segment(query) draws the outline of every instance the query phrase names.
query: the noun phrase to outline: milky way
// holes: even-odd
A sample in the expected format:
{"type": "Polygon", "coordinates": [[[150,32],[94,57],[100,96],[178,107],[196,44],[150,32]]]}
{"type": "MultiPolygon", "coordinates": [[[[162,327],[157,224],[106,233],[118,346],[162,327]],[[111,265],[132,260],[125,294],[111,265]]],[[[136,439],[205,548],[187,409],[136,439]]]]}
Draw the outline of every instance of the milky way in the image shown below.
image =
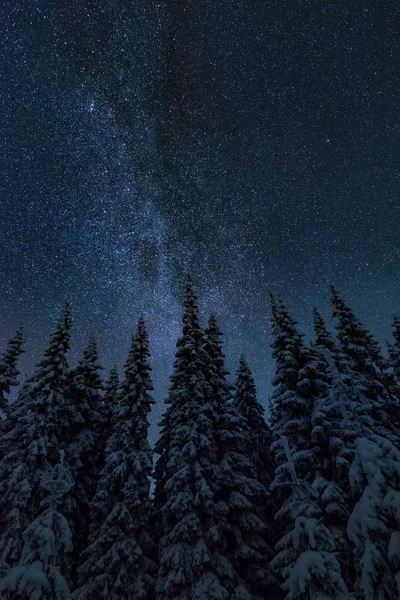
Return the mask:
{"type": "Polygon", "coordinates": [[[255,373],[261,401],[266,401],[272,372],[267,291],[283,294],[307,335],[311,333],[311,309],[316,305],[329,315],[329,284],[333,282],[380,340],[389,336],[391,315],[398,310],[400,204],[398,190],[399,139],[396,2],[386,3],[384,12],[376,2],[214,1],[158,0],[146,3],[82,1],[17,0],[5,3],[1,28],[2,81],[0,90],[3,125],[0,240],[2,259],[2,343],[21,321],[29,338],[23,371],[29,372],[40,356],[65,298],[71,299],[74,315],[72,363],[92,330],[98,335],[103,363],[122,367],[138,316],[143,312],[149,325],[157,399],[164,397],[180,325],[180,301],[184,272],[192,271],[199,292],[204,319],[213,309],[225,333],[229,369],[234,370],[240,353],[244,351],[255,373]]]}

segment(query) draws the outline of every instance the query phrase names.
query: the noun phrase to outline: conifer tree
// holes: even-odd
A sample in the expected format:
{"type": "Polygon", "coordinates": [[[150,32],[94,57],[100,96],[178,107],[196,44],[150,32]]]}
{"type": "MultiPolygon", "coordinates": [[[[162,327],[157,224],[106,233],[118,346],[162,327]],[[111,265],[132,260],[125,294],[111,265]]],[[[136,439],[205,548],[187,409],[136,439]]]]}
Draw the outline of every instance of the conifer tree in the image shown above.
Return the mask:
{"type": "Polygon", "coordinates": [[[160,535],[159,554],[160,565],[156,588],[156,600],[198,600],[247,599],[251,597],[238,579],[234,569],[223,553],[225,542],[224,533],[220,523],[221,507],[217,508],[215,498],[220,470],[216,429],[218,410],[206,373],[208,358],[204,348],[204,337],[199,322],[198,305],[191,278],[188,278],[184,303],[183,331],[178,343],[166,410],[163,417],[161,435],[156,445],[156,451],[159,455],[155,471],[155,507],[160,519],[160,526],[156,529],[160,535]]]}
{"type": "Polygon", "coordinates": [[[393,334],[394,342],[389,348],[390,364],[394,372],[395,377],[396,381],[400,383],[400,317],[395,316],[393,320],[393,334]]]}
{"type": "MultiPolygon", "coordinates": [[[[317,338],[316,345],[322,359],[326,365],[325,375],[329,384],[326,393],[315,403],[312,416],[313,429],[312,434],[312,439],[314,443],[319,445],[325,465],[324,473],[329,473],[328,478],[336,483],[345,491],[348,487],[349,470],[354,459],[355,441],[358,436],[370,435],[372,405],[366,394],[366,389],[355,369],[353,359],[344,353],[326,329],[324,334],[319,335],[316,327],[317,338]]],[[[324,326],[322,318],[319,315],[319,332],[324,326]]]]}
{"type": "Polygon", "coordinates": [[[113,420],[113,414],[118,401],[119,388],[120,386],[118,370],[116,366],[115,366],[110,369],[109,377],[103,386],[105,391],[103,401],[104,399],[104,404],[105,414],[107,415],[106,434],[106,439],[107,439],[111,431],[112,424],[113,420]]]}
{"type": "Polygon", "coordinates": [[[16,331],[14,338],[13,336],[9,342],[8,347],[0,359],[0,410],[7,414],[8,410],[8,405],[7,400],[12,387],[18,386],[18,381],[19,371],[17,367],[17,362],[20,355],[24,352],[23,347],[24,341],[22,327],[16,331]]]}
{"type": "Polygon", "coordinates": [[[400,317],[394,317],[393,322],[393,331],[394,343],[389,346],[389,365],[390,369],[388,377],[389,380],[387,385],[390,391],[390,399],[387,405],[387,409],[390,422],[392,423],[397,433],[397,436],[400,437],[400,317]]]}
{"type": "Polygon", "coordinates": [[[268,495],[266,488],[257,479],[257,469],[251,460],[252,448],[257,432],[252,431],[248,418],[241,413],[232,398],[231,388],[226,379],[228,373],[225,368],[221,334],[214,315],[211,315],[205,334],[205,350],[208,357],[206,375],[211,387],[212,396],[215,402],[218,419],[216,432],[219,451],[219,470],[216,481],[218,487],[215,496],[217,510],[221,510],[220,525],[226,538],[224,552],[247,591],[255,597],[266,598],[276,585],[276,578],[270,573],[269,564],[274,552],[267,542],[270,532],[266,522],[268,495]]]}
{"type": "MultiPolygon", "coordinates": [[[[350,515],[347,526],[348,535],[346,564],[351,566],[347,568],[347,577],[355,591],[356,597],[369,600],[391,598],[396,595],[395,585],[396,573],[399,569],[400,539],[397,535],[398,516],[392,507],[399,505],[400,498],[399,477],[399,454],[390,440],[375,434],[376,426],[374,418],[375,409],[365,382],[364,373],[358,371],[352,358],[342,352],[341,371],[337,366],[338,362],[332,359],[340,353],[336,346],[329,348],[321,346],[321,350],[329,368],[331,385],[328,396],[320,401],[314,412],[314,437],[320,444],[332,467],[332,478],[342,490],[349,490],[348,495],[343,492],[339,503],[346,506],[346,512],[350,515]]],[[[343,518],[339,525],[343,528],[343,518]]]]}
{"type": "Polygon", "coordinates": [[[250,369],[243,355],[239,359],[239,366],[236,373],[236,377],[234,397],[234,404],[241,415],[247,419],[251,433],[251,458],[257,473],[258,480],[266,487],[269,486],[273,477],[273,464],[270,452],[270,448],[272,441],[272,432],[265,420],[264,410],[257,399],[255,383],[250,369]]]}
{"type": "Polygon", "coordinates": [[[287,445],[288,459],[292,466],[293,487],[291,495],[283,505],[278,514],[278,518],[284,518],[292,525],[276,545],[277,555],[272,561],[271,566],[280,573],[284,581],[282,588],[286,594],[284,600],[302,600],[306,598],[337,600],[347,600],[349,596],[347,587],[342,577],[341,567],[338,557],[338,545],[336,537],[324,523],[324,512],[321,505],[321,498],[329,489],[324,480],[317,478],[311,486],[298,480],[295,466],[291,459],[289,447],[287,445]]]}
{"type": "Polygon", "coordinates": [[[111,434],[106,443],[105,462],[91,506],[91,530],[87,547],[83,554],[84,562],[79,569],[79,587],[74,593],[74,598],[81,600],[117,600],[121,598],[146,600],[151,597],[156,567],[153,560],[154,544],[148,533],[148,520],[150,512],[150,479],[152,467],[152,454],[147,437],[148,427],[148,415],[154,402],[150,393],[153,387],[150,377],[148,338],[144,321],[140,319],[125,366],[125,373],[118,402],[115,408],[111,434]]]}
{"type": "Polygon", "coordinates": [[[55,332],[51,335],[50,344],[34,373],[23,386],[18,398],[10,407],[7,430],[0,440],[0,554],[8,548],[7,560],[12,567],[19,559],[22,543],[22,536],[25,529],[40,513],[40,482],[49,469],[49,464],[58,462],[59,450],[63,446],[69,431],[67,396],[68,363],[66,354],[69,348],[71,321],[70,307],[67,303],[64,312],[55,332]]]}
{"type": "Polygon", "coordinates": [[[287,593],[286,600],[299,600],[306,597],[346,598],[347,589],[342,577],[340,564],[336,555],[344,541],[331,520],[333,515],[341,514],[341,494],[335,483],[324,477],[320,448],[312,440],[312,415],[314,407],[327,390],[324,368],[315,350],[306,348],[294,321],[281,301],[277,302],[271,297],[274,341],[272,347],[277,366],[276,375],[273,382],[276,387],[272,397],[274,442],[271,449],[275,452],[276,476],[271,486],[281,503],[277,516],[281,538],[276,547],[278,553],[271,565],[285,579],[282,588],[287,593]]]}
{"type": "Polygon", "coordinates": [[[64,555],[72,549],[72,537],[67,520],[57,509],[58,504],[62,501],[63,496],[69,492],[75,483],[63,463],[63,451],[61,451],[61,462],[44,476],[40,486],[49,494],[40,503],[46,507],[32,523],[28,526],[23,535],[24,543],[20,561],[17,566],[7,569],[4,577],[0,582],[0,593],[2,600],[70,600],[71,596],[67,582],[62,572],[62,567],[65,562],[64,555]]]}
{"type": "Polygon", "coordinates": [[[103,385],[101,375],[103,367],[99,364],[96,340],[91,337],[83,353],[82,358],[70,375],[69,398],[69,418],[70,434],[67,446],[67,453],[66,457],[69,468],[76,483],[72,492],[67,498],[67,503],[63,509],[71,524],[74,537],[74,555],[72,559],[75,563],[79,560],[79,556],[86,545],[89,525],[89,504],[95,493],[99,473],[103,465],[103,432],[106,422],[106,412],[104,408],[102,396],[103,385]]]}
{"type": "Polygon", "coordinates": [[[315,363],[309,350],[304,346],[303,335],[298,332],[295,322],[281,301],[277,302],[271,294],[273,343],[273,356],[276,362],[276,372],[273,382],[275,389],[271,398],[272,410],[272,418],[274,441],[271,449],[275,456],[276,471],[273,486],[276,490],[280,489],[285,497],[285,488],[290,492],[292,485],[292,461],[295,466],[299,477],[304,478],[307,474],[315,472],[315,461],[316,455],[311,444],[311,415],[313,403],[311,371],[315,370],[315,363]],[[292,460],[288,463],[285,439],[289,445],[292,460]]]}
{"type": "Polygon", "coordinates": [[[398,433],[390,421],[388,413],[392,403],[390,392],[385,384],[386,380],[385,372],[386,366],[379,345],[374,339],[370,332],[366,330],[342,297],[332,285],[332,293],[333,315],[337,321],[337,338],[342,352],[351,359],[351,369],[357,378],[357,382],[365,388],[365,395],[371,400],[373,415],[375,422],[375,432],[381,435],[395,439],[398,433]]]}
{"type": "Polygon", "coordinates": [[[328,330],[326,326],[325,322],[320,312],[315,308],[313,313],[314,319],[314,329],[316,338],[315,343],[315,347],[324,347],[333,352],[336,346],[335,341],[332,335],[328,330]]]}
{"type": "Polygon", "coordinates": [[[357,575],[355,590],[357,598],[368,600],[389,600],[400,596],[400,452],[389,440],[373,434],[369,439],[362,437],[356,438],[356,448],[354,461],[351,467],[349,481],[352,488],[360,497],[349,519],[347,529],[350,540],[354,543],[355,551],[354,563],[356,567],[357,575]]]}

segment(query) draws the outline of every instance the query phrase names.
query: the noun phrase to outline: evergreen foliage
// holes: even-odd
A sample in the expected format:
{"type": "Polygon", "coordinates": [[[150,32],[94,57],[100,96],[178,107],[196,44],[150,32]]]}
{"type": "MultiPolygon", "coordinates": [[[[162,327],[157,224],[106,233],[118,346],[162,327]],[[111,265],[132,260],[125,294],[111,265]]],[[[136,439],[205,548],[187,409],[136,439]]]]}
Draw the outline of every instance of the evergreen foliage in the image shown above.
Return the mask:
{"type": "Polygon", "coordinates": [[[74,536],[74,554],[72,558],[75,564],[79,561],[79,557],[86,544],[90,519],[89,504],[95,493],[98,477],[103,464],[103,430],[106,424],[106,412],[104,408],[102,396],[103,386],[101,375],[103,367],[99,364],[97,348],[95,337],[91,337],[83,353],[82,358],[70,375],[69,393],[69,433],[66,458],[70,471],[76,483],[64,507],[64,511],[70,522],[74,536]]]}
{"type": "Polygon", "coordinates": [[[8,410],[8,405],[7,401],[12,387],[18,386],[18,381],[19,371],[17,367],[17,362],[19,357],[24,351],[23,347],[24,341],[22,327],[16,331],[16,332],[13,338],[10,339],[7,349],[0,359],[0,410],[7,414],[8,410]]]}
{"type": "Polygon", "coordinates": [[[24,385],[18,398],[10,408],[7,429],[0,441],[0,554],[8,548],[7,559],[12,567],[18,561],[23,543],[22,536],[27,526],[39,515],[41,498],[40,483],[44,475],[48,473],[49,463],[55,464],[69,432],[68,408],[67,403],[68,366],[66,354],[69,348],[71,323],[70,306],[66,304],[63,315],[50,339],[50,344],[34,373],[24,385]]]}
{"type": "Polygon", "coordinates": [[[120,384],[118,370],[116,366],[115,366],[110,369],[109,377],[106,381],[104,385],[104,413],[107,417],[105,432],[105,436],[107,439],[111,430],[113,421],[113,417],[114,411],[118,401],[120,384]]]}
{"type": "Polygon", "coordinates": [[[332,289],[336,335],[329,331],[320,312],[314,309],[315,341],[308,347],[284,303],[271,295],[273,350],[276,367],[267,425],[247,361],[241,355],[234,387],[229,383],[220,328],[212,314],[203,333],[193,281],[188,277],[184,302],[182,335],[177,342],[175,360],[159,438],[155,447],[154,496],[150,490],[154,456],[148,440],[149,418],[153,400],[148,336],[143,318],[139,320],[120,383],[115,367],[104,385],[94,336],[90,340],[74,370],[68,369],[71,317],[68,303],[41,361],[11,404],[6,403],[18,376],[17,361],[22,351],[22,333],[19,329],[0,361],[1,434],[0,439],[0,597],[9,600],[265,600],[392,600],[400,596],[400,319],[396,317],[387,360],[378,345],[337,291],[332,289]]]}
{"type": "Polygon", "coordinates": [[[5,576],[0,580],[0,592],[2,600],[70,600],[71,596],[66,579],[62,573],[62,568],[65,563],[64,555],[72,549],[72,536],[67,520],[57,509],[57,505],[61,502],[64,495],[69,493],[74,484],[73,478],[63,464],[64,455],[61,450],[61,462],[44,476],[40,486],[49,494],[40,503],[46,507],[38,517],[28,526],[23,535],[24,544],[19,565],[6,570],[5,576]]]}
{"type": "Polygon", "coordinates": [[[198,306],[192,280],[188,278],[184,302],[183,329],[182,335],[178,341],[176,355],[167,404],[167,409],[162,420],[161,434],[156,446],[156,452],[160,455],[156,467],[155,507],[161,516],[159,551],[160,565],[156,588],[156,599],[198,600],[207,597],[211,600],[233,598],[248,598],[247,592],[238,582],[233,568],[222,552],[224,540],[219,521],[220,512],[217,508],[214,499],[219,471],[218,448],[216,435],[217,409],[206,375],[208,358],[204,348],[204,338],[199,321],[198,306]]]}
{"type": "Polygon", "coordinates": [[[272,441],[272,432],[265,419],[264,410],[257,398],[255,383],[250,369],[243,355],[239,359],[239,366],[236,373],[236,377],[234,397],[234,403],[238,411],[247,421],[249,425],[251,434],[250,447],[250,456],[257,473],[258,480],[266,487],[268,487],[273,477],[273,464],[270,449],[272,441]]]}
{"type": "Polygon", "coordinates": [[[84,562],[79,569],[79,587],[74,593],[74,598],[89,600],[117,600],[121,598],[147,600],[151,595],[156,566],[153,559],[154,544],[148,533],[148,520],[150,512],[150,478],[152,467],[152,453],[147,439],[148,417],[153,401],[150,393],[153,387],[150,377],[148,339],[144,321],[140,319],[125,366],[125,373],[118,402],[115,407],[112,430],[105,449],[105,466],[101,472],[95,495],[91,504],[91,530],[87,547],[83,554],[84,562]]]}
{"type": "Polygon", "coordinates": [[[253,442],[250,424],[248,419],[241,414],[232,398],[231,390],[226,378],[225,359],[222,346],[222,336],[215,318],[212,314],[205,332],[205,349],[208,357],[207,374],[218,417],[216,434],[219,451],[219,475],[216,481],[218,488],[216,492],[217,509],[221,511],[220,521],[226,540],[224,553],[235,570],[239,579],[252,595],[263,598],[267,596],[276,582],[269,569],[269,562],[274,553],[267,542],[268,528],[265,521],[268,498],[267,490],[257,478],[257,470],[251,459],[253,442]]]}

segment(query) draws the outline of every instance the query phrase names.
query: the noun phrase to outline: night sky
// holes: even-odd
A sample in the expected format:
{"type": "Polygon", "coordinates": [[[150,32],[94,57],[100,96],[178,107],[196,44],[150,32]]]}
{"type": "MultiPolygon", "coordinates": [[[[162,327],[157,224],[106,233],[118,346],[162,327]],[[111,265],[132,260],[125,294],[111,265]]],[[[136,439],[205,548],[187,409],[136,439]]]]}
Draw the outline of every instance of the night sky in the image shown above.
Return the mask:
{"type": "Polygon", "coordinates": [[[78,358],[91,331],[97,334],[102,362],[109,368],[113,363],[123,366],[137,319],[142,312],[148,321],[158,405],[153,418],[158,419],[181,325],[181,299],[185,272],[192,271],[199,294],[204,318],[213,309],[225,334],[228,367],[234,371],[241,351],[245,354],[255,374],[260,400],[267,400],[273,368],[270,352],[268,289],[284,297],[306,335],[311,336],[313,306],[329,316],[329,283],[334,283],[381,342],[390,336],[391,317],[399,310],[400,209],[398,167],[400,163],[399,124],[399,3],[352,0],[142,0],[3,0],[0,13],[1,206],[0,221],[1,289],[1,345],[22,322],[28,342],[22,372],[30,374],[46,345],[66,297],[72,302],[74,322],[71,364],[78,358]]]}

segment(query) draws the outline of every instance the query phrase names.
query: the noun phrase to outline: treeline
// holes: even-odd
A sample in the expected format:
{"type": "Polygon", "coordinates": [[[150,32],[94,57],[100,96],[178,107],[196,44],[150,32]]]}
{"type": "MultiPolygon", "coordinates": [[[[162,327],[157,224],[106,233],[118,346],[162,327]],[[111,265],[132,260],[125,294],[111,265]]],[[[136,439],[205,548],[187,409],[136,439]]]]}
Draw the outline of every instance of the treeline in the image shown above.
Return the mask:
{"type": "Polygon", "coordinates": [[[68,303],[43,358],[12,404],[7,401],[12,387],[18,384],[17,360],[23,350],[23,334],[19,330],[0,361],[0,402],[4,415],[0,432],[0,599],[81,600],[283,600],[393,600],[400,597],[400,319],[394,319],[394,340],[386,357],[337,290],[331,289],[336,335],[327,330],[320,312],[314,312],[315,340],[308,346],[282,300],[271,297],[272,351],[276,366],[267,425],[248,363],[241,356],[234,387],[227,382],[221,333],[213,315],[204,331],[200,325],[198,303],[190,277],[185,288],[182,336],[177,342],[175,361],[159,438],[153,450],[148,441],[149,414],[153,403],[149,345],[144,319],[140,319],[120,381],[115,368],[104,383],[94,337],[90,340],[79,363],[71,371],[67,359],[70,341],[71,315],[68,303]]]}

